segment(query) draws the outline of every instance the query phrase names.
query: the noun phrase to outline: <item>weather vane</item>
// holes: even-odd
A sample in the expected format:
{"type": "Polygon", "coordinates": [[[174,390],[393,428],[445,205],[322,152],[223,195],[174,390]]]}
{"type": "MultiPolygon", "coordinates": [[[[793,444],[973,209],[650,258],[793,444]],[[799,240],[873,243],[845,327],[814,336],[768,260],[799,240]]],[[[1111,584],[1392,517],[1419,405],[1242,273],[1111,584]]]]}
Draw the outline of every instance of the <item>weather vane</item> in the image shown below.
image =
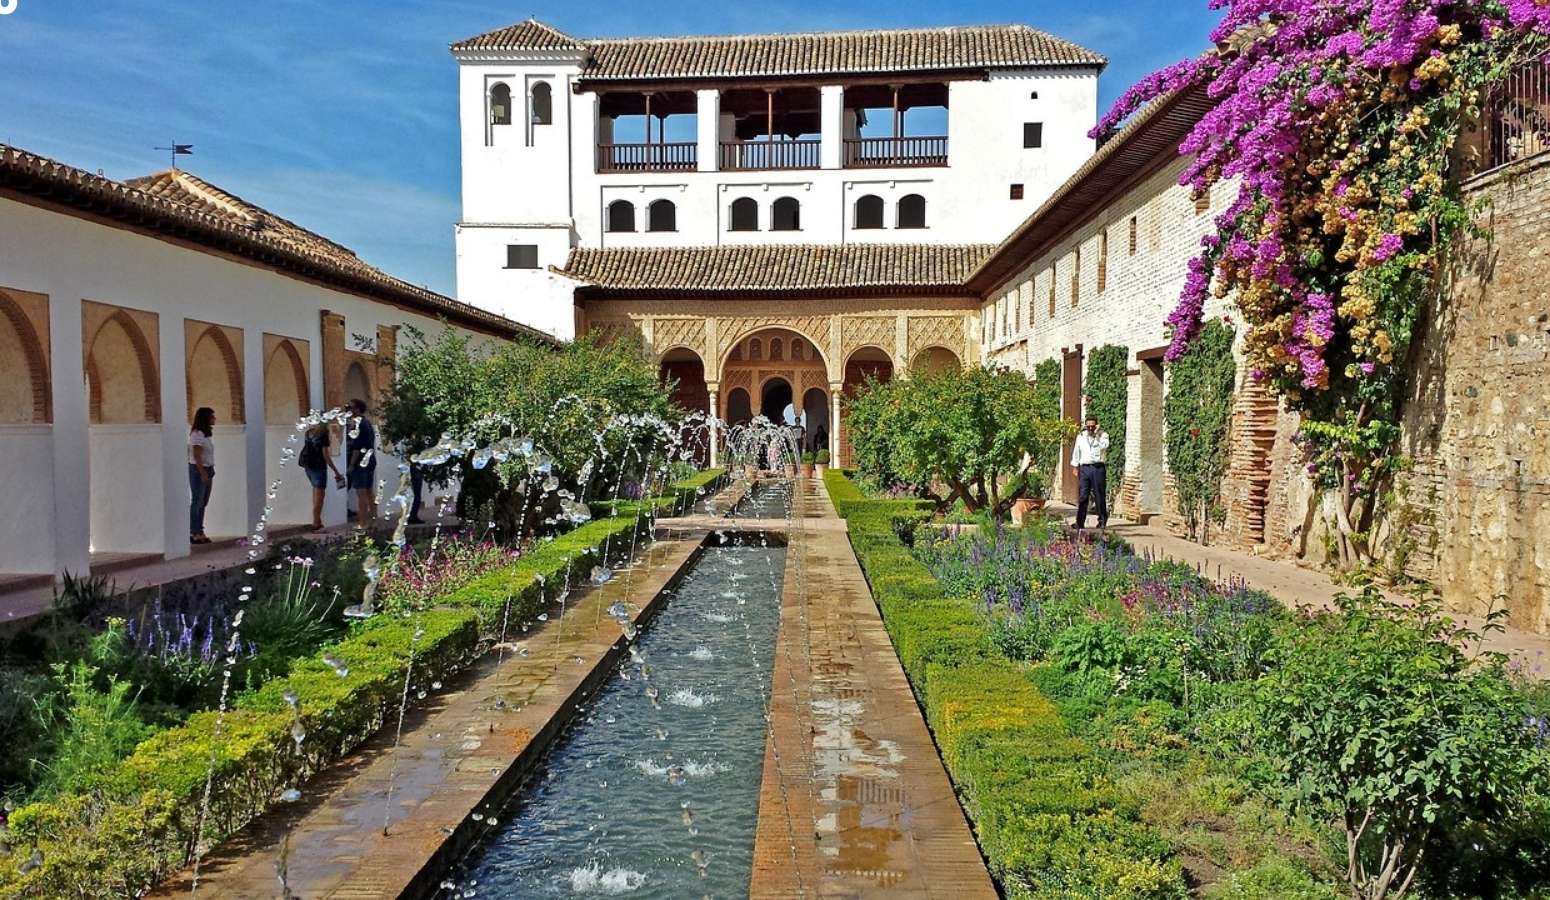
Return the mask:
{"type": "Polygon", "coordinates": [[[177,157],[181,155],[193,155],[193,144],[182,144],[178,143],[174,140],[170,146],[159,146],[152,149],[171,152],[172,169],[177,169],[177,157]]]}

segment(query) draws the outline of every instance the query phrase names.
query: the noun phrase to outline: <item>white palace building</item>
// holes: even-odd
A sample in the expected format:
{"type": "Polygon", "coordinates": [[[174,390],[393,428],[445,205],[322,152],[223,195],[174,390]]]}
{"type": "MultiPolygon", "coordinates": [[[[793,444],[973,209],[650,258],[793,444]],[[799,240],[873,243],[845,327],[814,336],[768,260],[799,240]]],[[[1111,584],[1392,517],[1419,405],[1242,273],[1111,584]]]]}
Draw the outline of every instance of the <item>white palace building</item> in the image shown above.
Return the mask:
{"type": "Polygon", "coordinates": [[[1092,153],[1101,55],[1025,25],[671,38],[578,39],[532,19],[451,45],[460,70],[463,219],[456,231],[458,298],[565,338],[575,335],[578,319],[572,304],[578,280],[561,275],[573,250],[705,247],[989,244],[1002,240],[1092,153]]]}

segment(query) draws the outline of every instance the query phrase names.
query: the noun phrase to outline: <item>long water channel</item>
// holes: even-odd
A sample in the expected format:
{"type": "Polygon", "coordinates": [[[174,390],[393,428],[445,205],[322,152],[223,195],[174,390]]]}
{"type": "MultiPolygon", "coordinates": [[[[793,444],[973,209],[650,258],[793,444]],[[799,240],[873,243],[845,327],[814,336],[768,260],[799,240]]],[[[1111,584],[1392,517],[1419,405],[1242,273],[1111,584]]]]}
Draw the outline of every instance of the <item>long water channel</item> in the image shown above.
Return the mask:
{"type": "MultiPolygon", "coordinates": [[[[772,539],[714,535],[610,680],[594,696],[505,809],[493,814],[498,824],[453,877],[444,896],[517,897],[527,898],[620,895],[644,898],[747,897],[766,739],[768,698],[786,550],[772,539]],[[649,680],[642,681],[641,662],[645,661],[649,680]]],[[[769,518],[786,515],[786,493],[766,491],[742,515],[769,518]]]]}

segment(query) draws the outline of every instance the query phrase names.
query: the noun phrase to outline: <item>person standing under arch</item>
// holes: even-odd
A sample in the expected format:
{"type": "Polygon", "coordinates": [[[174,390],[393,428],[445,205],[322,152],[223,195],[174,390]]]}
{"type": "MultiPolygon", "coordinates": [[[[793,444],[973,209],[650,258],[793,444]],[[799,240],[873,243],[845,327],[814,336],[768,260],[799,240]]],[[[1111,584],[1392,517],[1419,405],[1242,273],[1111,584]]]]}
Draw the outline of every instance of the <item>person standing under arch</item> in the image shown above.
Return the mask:
{"type": "Polygon", "coordinates": [[[210,499],[215,469],[215,450],[212,437],[216,414],[211,407],[199,407],[195,413],[188,440],[188,465],[190,492],[190,544],[208,544],[212,541],[204,533],[205,512],[210,499]]]}
{"type": "Polygon", "coordinates": [[[320,423],[308,428],[298,462],[312,487],[312,532],[323,531],[322,513],[326,492],[328,470],[333,470],[337,487],[344,489],[347,480],[337,467],[330,452],[331,442],[328,424],[320,423]]]}
{"type": "Polygon", "coordinates": [[[367,408],[363,399],[355,398],[350,401],[349,407],[356,420],[351,427],[347,443],[347,486],[357,494],[357,526],[368,529],[376,520],[376,506],[374,496],[376,461],[375,453],[376,435],[374,427],[367,415],[367,408]]]}

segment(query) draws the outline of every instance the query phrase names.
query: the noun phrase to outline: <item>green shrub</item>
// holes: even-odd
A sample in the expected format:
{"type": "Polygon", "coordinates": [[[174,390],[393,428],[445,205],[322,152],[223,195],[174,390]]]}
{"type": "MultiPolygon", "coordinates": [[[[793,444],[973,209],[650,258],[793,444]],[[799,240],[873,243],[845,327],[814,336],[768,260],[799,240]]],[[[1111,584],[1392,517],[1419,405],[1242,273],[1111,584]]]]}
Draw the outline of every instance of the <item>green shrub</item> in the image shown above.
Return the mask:
{"type": "Polygon", "coordinates": [[[1174,898],[1186,895],[1181,869],[1159,834],[1139,819],[1139,805],[1113,784],[1106,765],[1089,744],[1068,733],[1057,707],[1037,689],[1024,668],[994,656],[991,626],[970,601],[946,597],[940,582],[909,550],[900,535],[929,516],[915,501],[868,501],[842,473],[830,470],[824,478],[832,500],[847,520],[852,544],[865,572],[902,665],[925,709],[929,724],[994,875],[1010,897],[1174,898]]]}

